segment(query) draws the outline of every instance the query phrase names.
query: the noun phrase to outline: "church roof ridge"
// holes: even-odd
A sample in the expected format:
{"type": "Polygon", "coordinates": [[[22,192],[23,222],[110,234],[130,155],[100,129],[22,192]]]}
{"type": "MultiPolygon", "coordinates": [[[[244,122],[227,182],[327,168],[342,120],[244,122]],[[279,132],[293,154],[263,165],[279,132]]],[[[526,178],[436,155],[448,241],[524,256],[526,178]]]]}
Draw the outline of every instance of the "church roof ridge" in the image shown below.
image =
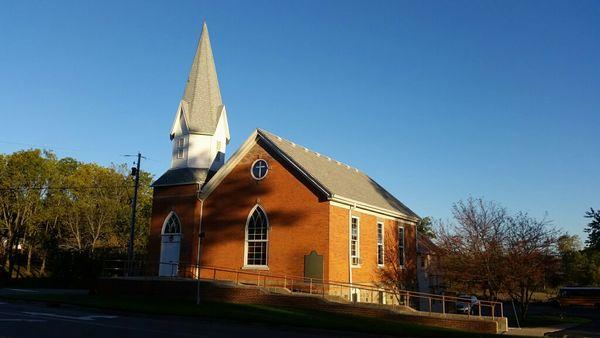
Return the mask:
{"type": "Polygon", "coordinates": [[[335,198],[340,198],[370,205],[386,210],[396,211],[413,219],[420,217],[364,172],[323,155],[310,151],[306,152],[304,147],[263,129],[257,128],[256,133],[267,141],[270,146],[274,147],[303,172],[313,181],[330,193],[335,198]]]}
{"type": "Polygon", "coordinates": [[[311,153],[318,157],[323,157],[330,161],[334,161],[339,165],[343,166],[350,170],[353,170],[360,173],[364,173],[359,169],[343,162],[337,160],[329,156],[315,151],[305,146],[301,145],[289,140],[282,137],[271,132],[261,128],[257,128],[257,131],[262,133],[276,137],[277,139],[288,143],[294,147],[298,147],[302,149],[307,152],[311,153]]]}

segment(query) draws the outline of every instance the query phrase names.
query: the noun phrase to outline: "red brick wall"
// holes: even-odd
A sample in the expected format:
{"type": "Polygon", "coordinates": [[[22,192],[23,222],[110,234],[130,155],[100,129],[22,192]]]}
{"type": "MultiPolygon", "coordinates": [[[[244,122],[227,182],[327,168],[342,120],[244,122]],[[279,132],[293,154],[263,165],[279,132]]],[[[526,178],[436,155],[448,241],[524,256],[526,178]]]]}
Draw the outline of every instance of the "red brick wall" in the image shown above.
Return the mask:
{"type": "Polygon", "coordinates": [[[270,226],[268,250],[269,274],[283,274],[299,276],[304,275],[304,256],[315,250],[324,257],[324,277],[328,272],[327,262],[329,257],[328,236],[329,204],[320,200],[313,192],[261,146],[257,143],[209,196],[204,203],[203,212],[202,230],[205,234],[201,256],[203,265],[241,269],[244,263],[245,229],[247,219],[251,210],[257,203],[261,205],[267,214],[270,226]],[[250,173],[251,164],[258,158],[265,159],[269,164],[270,168],[266,177],[260,181],[253,179],[250,173]]]}
{"type": "MultiPolygon", "coordinates": [[[[202,218],[202,230],[205,234],[201,254],[201,265],[239,269],[244,266],[245,227],[249,212],[258,203],[264,208],[270,223],[268,254],[269,273],[302,276],[304,272],[304,256],[315,250],[324,257],[324,279],[349,282],[348,260],[349,230],[348,209],[332,205],[322,200],[275,157],[257,143],[202,204],[197,198],[197,185],[187,185],[155,188],[148,252],[150,261],[158,261],[160,257],[161,230],[164,221],[171,211],[175,211],[182,222],[182,241],[180,258],[181,264],[196,264],[198,226],[202,218]],[[262,181],[256,181],[250,174],[251,164],[258,158],[266,159],[270,166],[269,174],[262,181]]],[[[352,215],[360,217],[360,253],[362,265],[352,269],[353,283],[374,283],[377,279],[377,221],[385,221],[385,235],[396,234],[397,221],[381,218],[369,213],[360,212],[355,209],[352,215]]],[[[416,258],[415,226],[404,223],[405,229],[405,249],[407,266],[415,270],[416,258]]]]}
{"type": "MultiPolygon", "coordinates": [[[[185,185],[166,187],[155,187],[153,195],[153,203],[148,246],[148,260],[152,262],[158,262],[160,258],[161,234],[163,223],[172,210],[176,213],[180,220],[182,229],[180,260],[183,264],[194,264],[196,255],[196,242],[198,227],[200,216],[200,203],[197,198],[198,185],[194,184],[189,185],[185,185]]],[[[157,274],[158,270],[154,271],[148,271],[152,274],[157,274]]],[[[156,269],[158,269],[158,264],[152,264],[156,265],[156,269]]]]}
{"type": "Polygon", "coordinates": [[[333,253],[329,257],[329,271],[328,280],[349,282],[349,256],[348,252],[349,242],[349,232],[348,209],[344,209],[339,207],[330,206],[329,244],[329,252],[333,253]]]}
{"type": "MultiPolygon", "coordinates": [[[[377,222],[384,222],[384,236],[396,236],[398,224],[404,225],[405,231],[405,266],[413,271],[416,267],[416,249],[415,226],[411,224],[377,216],[370,213],[361,212],[354,209],[351,215],[359,218],[359,240],[361,264],[352,268],[352,283],[370,284],[378,280],[377,249],[377,222]]],[[[330,235],[329,252],[334,253],[330,257],[330,271],[329,280],[348,281],[349,277],[348,267],[349,253],[348,255],[349,239],[349,209],[331,205],[330,210],[330,235]]],[[[390,242],[384,238],[384,245],[390,242]]]]}

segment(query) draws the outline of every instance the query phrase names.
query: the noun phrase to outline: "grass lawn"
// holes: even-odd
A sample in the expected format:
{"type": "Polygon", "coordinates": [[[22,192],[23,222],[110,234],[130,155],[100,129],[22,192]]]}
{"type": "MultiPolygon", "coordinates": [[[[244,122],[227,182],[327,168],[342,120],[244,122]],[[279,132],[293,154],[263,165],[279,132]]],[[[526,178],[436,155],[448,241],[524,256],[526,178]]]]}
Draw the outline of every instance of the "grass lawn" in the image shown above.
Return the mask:
{"type": "Polygon", "coordinates": [[[259,305],[247,305],[227,303],[202,303],[198,306],[193,302],[174,300],[141,298],[135,297],[106,297],[86,295],[30,294],[1,296],[6,300],[35,301],[53,304],[70,304],[88,307],[158,315],[195,316],[206,318],[213,318],[233,320],[253,323],[257,322],[280,325],[286,325],[310,328],[339,330],[396,336],[425,337],[491,337],[496,335],[478,334],[455,330],[403,323],[394,321],[364,317],[345,315],[302,309],[283,308],[259,305]]]}

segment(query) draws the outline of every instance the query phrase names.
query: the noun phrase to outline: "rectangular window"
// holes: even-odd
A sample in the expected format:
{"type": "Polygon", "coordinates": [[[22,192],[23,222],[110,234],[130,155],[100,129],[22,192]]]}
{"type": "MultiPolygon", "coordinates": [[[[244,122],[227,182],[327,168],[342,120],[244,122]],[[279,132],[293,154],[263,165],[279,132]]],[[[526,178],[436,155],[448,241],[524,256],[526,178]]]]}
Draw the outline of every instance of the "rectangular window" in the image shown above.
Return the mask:
{"type": "Polygon", "coordinates": [[[184,156],[184,143],[185,141],[183,137],[181,137],[177,139],[177,157],[178,159],[182,159],[184,156]]]}
{"type": "Polygon", "coordinates": [[[384,237],[383,239],[384,233],[384,227],[383,223],[377,223],[377,263],[380,267],[384,265],[384,237]]]}
{"type": "Polygon", "coordinates": [[[350,250],[352,265],[359,265],[360,261],[359,234],[359,219],[355,217],[351,217],[351,231],[350,246],[350,250]]]}
{"type": "Polygon", "coordinates": [[[400,266],[404,266],[405,262],[405,236],[404,229],[401,225],[398,228],[398,256],[399,264],[400,266]]]}

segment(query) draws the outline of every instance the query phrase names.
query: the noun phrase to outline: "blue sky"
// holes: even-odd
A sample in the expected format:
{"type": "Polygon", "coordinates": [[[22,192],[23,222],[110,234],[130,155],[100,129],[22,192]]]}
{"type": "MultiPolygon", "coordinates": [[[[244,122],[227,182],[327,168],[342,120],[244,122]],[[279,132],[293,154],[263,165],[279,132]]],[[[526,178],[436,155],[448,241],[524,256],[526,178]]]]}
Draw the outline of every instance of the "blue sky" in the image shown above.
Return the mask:
{"type": "Polygon", "coordinates": [[[53,149],[60,155],[106,164],[130,161],[121,155],[140,151],[149,158],[142,167],[158,176],[169,167],[170,144],[168,134],[192,60],[203,19],[207,19],[223,97],[228,110],[232,139],[227,152],[231,155],[255,127],[261,127],[365,171],[419,214],[448,219],[453,201],[479,195],[538,217],[547,216],[566,231],[583,236],[584,212],[590,207],[600,208],[600,19],[599,1],[363,1],[175,1],[5,1],[0,6],[0,152],[9,152],[35,145],[53,149]]]}

